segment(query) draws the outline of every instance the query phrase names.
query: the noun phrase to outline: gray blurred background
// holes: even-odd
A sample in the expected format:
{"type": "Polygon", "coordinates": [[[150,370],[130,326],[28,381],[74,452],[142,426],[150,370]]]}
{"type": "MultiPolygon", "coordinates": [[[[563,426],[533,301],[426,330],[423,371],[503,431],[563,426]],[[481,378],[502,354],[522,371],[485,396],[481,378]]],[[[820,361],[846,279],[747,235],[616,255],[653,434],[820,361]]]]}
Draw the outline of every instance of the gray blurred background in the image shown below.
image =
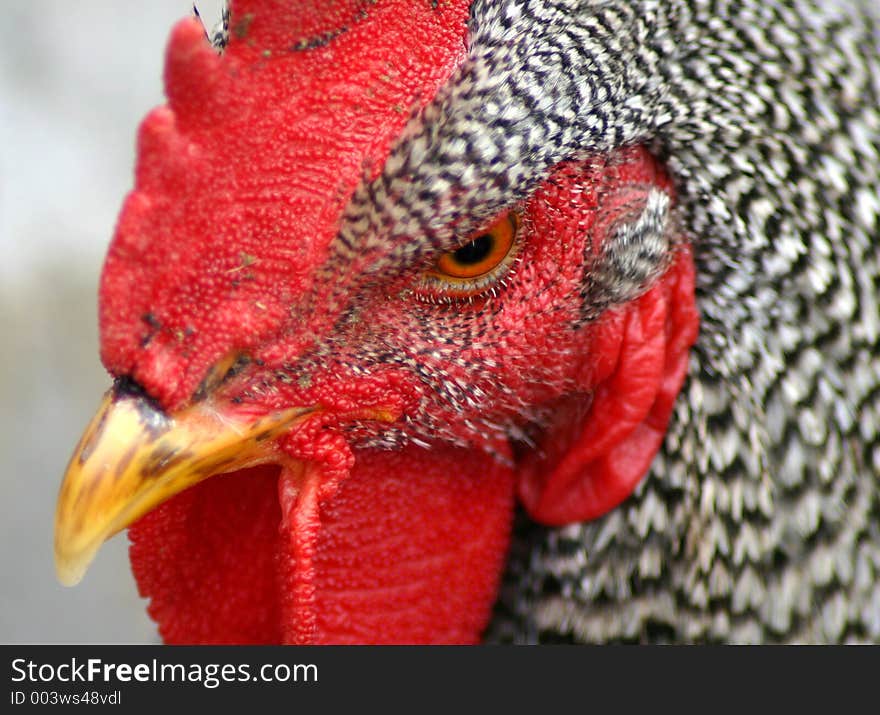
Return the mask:
{"type": "MultiPolygon", "coordinates": [[[[102,260],[123,196],[131,188],[136,126],[147,110],[163,101],[161,78],[164,45],[172,24],[192,11],[188,0],[76,0],[2,0],[0,30],[0,520],[0,643],[97,642],[155,642],[157,637],[129,572],[126,536],[118,536],[105,546],[81,585],[69,590],[55,581],[52,555],[53,503],[66,462],[109,382],[98,360],[95,293],[102,260]]],[[[222,0],[198,0],[199,10],[209,27],[218,19],[222,0]]]]}

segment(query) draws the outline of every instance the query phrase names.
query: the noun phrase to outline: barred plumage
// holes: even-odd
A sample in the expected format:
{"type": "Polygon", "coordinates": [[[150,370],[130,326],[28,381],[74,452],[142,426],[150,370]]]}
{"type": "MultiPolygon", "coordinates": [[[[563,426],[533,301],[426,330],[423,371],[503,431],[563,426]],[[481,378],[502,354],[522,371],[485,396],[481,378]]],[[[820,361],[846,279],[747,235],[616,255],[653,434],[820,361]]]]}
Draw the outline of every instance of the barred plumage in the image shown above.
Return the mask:
{"type": "Polygon", "coordinates": [[[616,99],[598,104],[603,126],[616,128],[616,141],[651,141],[670,166],[679,188],[681,220],[696,246],[701,333],[663,450],[632,500],[597,522],[555,530],[523,527],[492,636],[502,640],[830,641],[880,641],[880,219],[880,28],[876,4],[869,2],[672,2],[539,3],[509,3],[541,25],[541,38],[579,36],[581,47],[572,57],[605,57],[587,84],[616,88],[616,99]]]}

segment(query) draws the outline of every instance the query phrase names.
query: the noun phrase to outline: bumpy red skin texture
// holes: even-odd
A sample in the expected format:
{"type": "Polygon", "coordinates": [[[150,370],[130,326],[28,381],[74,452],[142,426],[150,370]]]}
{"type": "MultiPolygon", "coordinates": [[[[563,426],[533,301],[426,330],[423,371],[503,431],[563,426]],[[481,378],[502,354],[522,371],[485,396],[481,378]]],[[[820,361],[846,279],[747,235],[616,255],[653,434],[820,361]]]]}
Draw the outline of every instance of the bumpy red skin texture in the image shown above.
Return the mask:
{"type": "Polygon", "coordinates": [[[308,345],[308,336],[327,332],[336,316],[298,310],[337,232],[340,215],[360,178],[379,169],[413,110],[428,103],[465,55],[467,2],[414,3],[403,0],[373,4],[342,0],[329,3],[243,0],[232,3],[231,41],[222,57],[207,43],[199,21],[183,20],[173,31],[167,51],[165,81],[169,103],[148,115],[139,131],[135,188],[126,199],[103,271],[100,293],[101,356],[110,373],[131,375],[168,410],[187,402],[211,365],[231,351],[263,351],[267,360],[297,355],[308,345]],[[318,41],[314,49],[294,49],[302,42],[318,41]],[[328,41],[326,32],[348,28],[328,41]]]}
{"type": "Polygon", "coordinates": [[[149,609],[167,643],[476,643],[488,620],[509,539],[513,476],[485,456],[451,448],[434,450],[428,463],[419,447],[399,452],[358,452],[356,466],[335,497],[322,504],[319,534],[314,554],[314,602],[320,606],[308,612],[288,597],[294,590],[296,563],[290,552],[290,526],[294,513],[283,513],[277,494],[278,468],[261,468],[208,480],[154,510],[130,530],[132,565],[142,592],[152,597],[149,609]],[[311,629],[305,632],[301,624],[311,622],[311,629]]]}
{"type": "MultiPolygon", "coordinates": [[[[514,418],[523,404],[549,406],[554,417],[538,438],[541,448],[508,468],[485,452],[509,457],[509,446],[496,435],[474,433],[466,416],[439,402],[430,407],[470,449],[453,448],[438,440],[428,450],[412,446],[389,452],[351,448],[342,434],[366,436],[384,428],[374,418],[418,417],[426,386],[405,369],[376,367],[365,377],[349,370],[382,325],[382,343],[425,361],[432,359],[413,338],[430,307],[413,302],[412,294],[386,286],[370,309],[372,321],[339,340],[339,351],[303,383],[293,378],[236,405],[230,401],[306,351],[315,338],[332,332],[336,315],[323,310],[317,276],[349,196],[364,173],[375,174],[413,107],[426,105],[463,57],[467,2],[366,4],[346,0],[316,4],[256,1],[233,4],[232,43],[221,58],[207,45],[196,22],[185,21],[175,29],[168,51],[166,82],[170,105],[153,111],[141,128],[135,189],[127,200],[105,266],[101,289],[102,358],[112,374],[132,376],[169,412],[188,403],[210,366],[235,351],[255,358],[249,369],[214,392],[215,404],[240,417],[292,405],[319,404],[321,413],[279,443],[279,454],[305,465],[302,474],[265,467],[210,479],[152,512],[131,529],[133,570],[167,642],[476,642],[489,618],[506,551],[515,489],[534,518],[555,525],[603,514],[631,493],[658,449],[696,332],[691,254],[680,248],[666,276],[646,294],[578,330],[581,283],[607,232],[627,206],[656,186],[672,194],[670,180],[643,148],[558,169],[523,207],[522,262],[496,311],[484,297],[450,310],[465,322],[480,314],[493,352],[472,342],[460,351],[461,364],[480,364],[490,357],[498,367],[482,402],[496,422],[514,418]],[[290,50],[314,38],[323,38],[313,50],[290,50]]],[[[473,376],[457,362],[441,365],[447,378],[468,382],[473,376]]]]}

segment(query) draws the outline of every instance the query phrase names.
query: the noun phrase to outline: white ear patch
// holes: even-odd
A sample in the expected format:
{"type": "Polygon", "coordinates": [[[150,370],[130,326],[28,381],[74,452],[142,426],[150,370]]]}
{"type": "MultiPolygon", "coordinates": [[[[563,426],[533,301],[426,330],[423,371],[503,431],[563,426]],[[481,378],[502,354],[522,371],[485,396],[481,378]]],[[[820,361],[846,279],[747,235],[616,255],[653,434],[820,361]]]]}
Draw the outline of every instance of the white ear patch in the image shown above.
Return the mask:
{"type": "Polygon", "coordinates": [[[628,195],[605,197],[610,215],[597,221],[594,228],[594,244],[601,246],[599,257],[588,262],[584,278],[583,301],[583,317],[585,322],[596,318],[607,308],[627,302],[644,292],[663,273],[669,262],[673,237],[670,228],[670,200],[668,194],[655,187],[646,185],[634,187],[630,186],[620,191],[628,195]]]}

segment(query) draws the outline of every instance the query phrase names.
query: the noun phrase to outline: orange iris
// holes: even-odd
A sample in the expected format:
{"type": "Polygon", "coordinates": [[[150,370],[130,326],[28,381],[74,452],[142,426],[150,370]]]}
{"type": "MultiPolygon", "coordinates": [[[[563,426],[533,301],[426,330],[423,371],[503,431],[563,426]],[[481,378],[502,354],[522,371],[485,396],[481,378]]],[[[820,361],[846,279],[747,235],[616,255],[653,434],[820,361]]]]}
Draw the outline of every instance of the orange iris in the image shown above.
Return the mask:
{"type": "Polygon", "coordinates": [[[437,277],[464,280],[478,278],[491,272],[503,262],[513,247],[517,232],[518,222],[515,212],[508,212],[499,217],[487,230],[456,250],[442,254],[431,273],[437,277]]]}

